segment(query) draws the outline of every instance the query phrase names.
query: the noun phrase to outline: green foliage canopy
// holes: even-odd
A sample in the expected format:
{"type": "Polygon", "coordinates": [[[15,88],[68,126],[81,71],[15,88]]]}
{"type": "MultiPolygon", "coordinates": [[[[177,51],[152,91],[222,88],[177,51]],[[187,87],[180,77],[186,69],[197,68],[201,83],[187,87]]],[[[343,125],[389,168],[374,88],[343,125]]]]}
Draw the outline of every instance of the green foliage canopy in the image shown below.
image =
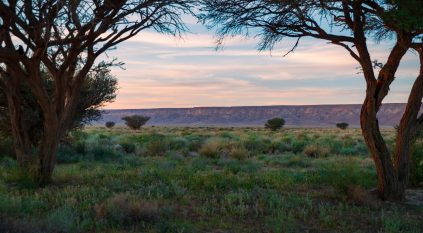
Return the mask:
{"type": "MultiPolygon", "coordinates": [[[[106,104],[114,101],[116,97],[118,86],[117,80],[110,72],[108,68],[104,67],[89,74],[85,80],[81,90],[81,97],[79,100],[76,111],[73,117],[72,123],[68,131],[80,128],[84,125],[101,118],[101,112],[100,108],[106,104]]],[[[41,136],[43,129],[43,117],[40,108],[32,94],[29,87],[24,83],[21,88],[23,98],[22,102],[23,106],[25,124],[33,145],[36,145],[41,136]]],[[[0,135],[7,137],[11,137],[11,131],[7,100],[6,96],[0,90],[0,135]]],[[[54,90],[53,83],[47,71],[43,71],[43,77],[47,91],[51,94],[54,90]]]]}
{"type": "Polygon", "coordinates": [[[349,124],[345,122],[340,122],[342,123],[337,123],[336,126],[338,128],[344,130],[348,128],[349,124]]]}
{"type": "Polygon", "coordinates": [[[134,130],[138,130],[139,129],[144,125],[145,125],[148,120],[150,120],[150,117],[146,116],[138,115],[131,115],[133,116],[128,116],[122,117],[122,120],[124,120],[126,125],[130,128],[134,130]]]}
{"type": "Polygon", "coordinates": [[[265,128],[269,129],[273,131],[275,131],[282,128],[284,126],[285,122],[285,120],[281,118],[276,117],[276,118],[269,119],[265,124],[265,128]]]}

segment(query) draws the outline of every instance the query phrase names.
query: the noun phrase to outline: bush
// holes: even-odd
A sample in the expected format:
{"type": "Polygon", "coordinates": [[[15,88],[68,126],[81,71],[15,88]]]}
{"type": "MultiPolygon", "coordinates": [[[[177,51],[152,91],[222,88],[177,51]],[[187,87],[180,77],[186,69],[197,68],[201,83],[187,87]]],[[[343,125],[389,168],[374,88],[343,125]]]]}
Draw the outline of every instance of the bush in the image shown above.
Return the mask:
{"type": "Polygon", "coordinates": [[[136,148],[135,143],[130,141],[131,140],[126,139],[119,141],[119,144],[122,148],[125,153],[129,154],[134,153],[136,148]]]}
{"type": "Polygon", "coordinates": [[[257,154],[262,153],[264,154],[273,153],[272,142],[269,138],[265,137],[261,137],[256,135],[251,135],[246,138],[242,138],[241,142],[243,145],[249,152],[257,154]]]}
{"type": "Polygon", "coordinates": [[[187,149],[189,145],[189,141],[186,138],[182,137],[172,137],[169,141],[169,148],[172,150],[185,150],[187,149]]]}
{"type": "MultiPolygon", "coordinates": [[[[66,133],[71,131],[80,129],[83,125],[100,119],[102,114],[100,107],[107,103],[113,102],[116,97],[118,86],[117,80],[111,73],[109,68],[102,66],[83,79],[84,81],[81,87],[79,100],[76,104],[74,114],[69,123],[70,123],[66,129],[66,133]]],[[[21,105],[25,126],[23,130],[27,131],[31,145],[34,149],[39,146],[39,138],[41,138],[43,133],[43,118],[40,107],[36,102],[27,83],[22,82],[20,87],[21,91],[21,105]]],[[[8,111],[7,98],[1,90],[0,92],[0,135],[13,138],[8,111]]],[[[55,90],[53,80],[45,69],[41,69],[41,77],[40,77],[46,92],[50,96],[55,90]]]]}
{"type": "Polygon", "coordinates": [[[422,181],[423,183],[423,142],[419,140],[412,146],[411,152],[410,171],[410,181],[409,181],[411,186],[418,186],[422,181]]]}
{"type": "Polygon", "coordinates": [[[279,154],[285,152],[292,151],[292,144],[284,141],[280,139],[276,139],[271,142],[272,149],[272,153],[275,154],[279,154]]]}
{"type": "Polygon", "coordinates": [[[157,203],[153,201],[140,200],[140,199],[134,196],[127,194],[118,194],[108,199],[103,203],[95,205],[94,209],[97,219],[102,220],[107,220],[113,223],[120,225],[133,225],[142,222],[149,223],[153,223],[158,220],[160,215],[160,211],[159,207],[157,203]]]}
{"type": "Polygon", "coordinates": [[[130,116],[126,116],[121,119],[124,120],[126,125],[130,128],[134,130],[138,130],[139,129],[144,125],[146,124],[149,119],[150,121],[150,117],[146,116],[137,115],[134,115],[130,116]]]}
{"type": "Polygon", "coordinates": [[[306,141],[304,140],[296,139],[292,142],[291,147],[292,145],[292,152],[295,153],[299,153],[303,151],[306,145],[306,141]]]}
{"type": "MultiPolygon", "coordinates": [[[[41,221],[41,224],[44,225],[45,229],[46,230],[42,232],[58,232],[67,233],[78,232],[77,227],[78,216],[73,208],[66,204],[65,205],[58,208],[54,210],[47,215],[46,219],[41,221]]],[[[37,232],[39,231],[34,231],[37,232]]]]}
{"type": "Polygon", "coordinates": [[[200,135],[193,134],[183,137],[189,142],[188,149],[190,151],[199,151],[207,137],[203,135],[200,135]]]}
{"type": "Polygon", "coordinates": [[[336,126],[338,128],[344,130],[348,128],[349,124],[345,122],[341,122],[343,123],[337,123],[336,126]]]}
{"type": "Polygon", "coordinates": [[[313,157],[317,158],[326,157],[330,154],[330,148],[323,146],[315,144],[312,144],[308,145],[304,148],[303,153],[309,157],[313,157]]]}
{"type": "Polygon", "coordinates": [[[106,122],[105,125],[108,129],[110,129],[114,127],[115,126],[115,122],[109,121],[110,122],[106,122]]]}
{"type": "Polygon", "coordinates": [[[235,146],[233,146],[229,149],[228,154],[229,157],[235,159],[239,160],[243,160],[249,157],[250,154],[248,150],[247,150],[243,147],[239,145],[235,146]]]}
{"type": "Polygon", "coordinates": [[[68,145],[63,145],[63,144],[59,146],[59,147],[57,155],[57,163],[74,163],[80,161],[81,157],[81,155],[76,152],[74,148],[68,145]]]}
{"type": "Polygon", "coordinates": [[[164,156],[169,149],[169,142],[165,135],[157,134],[155,135],[151,135],[149,139],[145,144],[145,152],[146,156],[164,156]]]}
{"type": "Polygon", "coordinates": [[[199,150],[200,155],[210,158],[219,158],[222,150],[222,141],[215,138],[212,138],[205,141],[199,150]]]}
{"type": "Polygon", "coordinates": [[[273,131],[275,131],[282,128],[284,126],[285,122],[285,120],[281,118],[273,118],[269,120],[265,123],[265,128],[269,129],[273,131]]]}

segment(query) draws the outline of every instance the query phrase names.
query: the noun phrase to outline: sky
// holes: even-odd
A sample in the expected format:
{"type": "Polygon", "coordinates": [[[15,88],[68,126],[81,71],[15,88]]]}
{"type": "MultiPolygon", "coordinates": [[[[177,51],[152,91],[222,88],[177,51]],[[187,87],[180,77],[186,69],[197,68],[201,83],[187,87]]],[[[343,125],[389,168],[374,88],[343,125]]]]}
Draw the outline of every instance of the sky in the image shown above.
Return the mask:
{"type": "MultiPolygon", "coordinates": [[[[357,62],[342,48],[314,39],[305,39],[293,54],[283,57],[292,44],[288,41],[280,43],[271,51],[257,51],[258,39],[238,37],[226,39],[222,48],[216,50],[216,38],[213,31],[208,30],[193,19],[187,19],[186,23],[190,31],[181,38],[176,38],[151,31],[143,31],[136,36],[122,43],[114,50],[107,53],[108,58],[115,57],[125,63],[124,68],[113,68],[111,73],[119,79],[119,89],[116,101],[105,106],[106,109],[176,108],[222,106],[302,105],[331,104],[356,104],[364,101],[365,87],[364,78],[360,75],[357,62]]],[[[395,103],[406,102],[413,81],[418,73],[417,55],[409,52],[401,64],[397,78],[391,86],[391,90],[385,102],[395,103]]],[[[392,45],[387,42],[378,44],[371,42],[372,58],[383,62],[392,45]]]]}

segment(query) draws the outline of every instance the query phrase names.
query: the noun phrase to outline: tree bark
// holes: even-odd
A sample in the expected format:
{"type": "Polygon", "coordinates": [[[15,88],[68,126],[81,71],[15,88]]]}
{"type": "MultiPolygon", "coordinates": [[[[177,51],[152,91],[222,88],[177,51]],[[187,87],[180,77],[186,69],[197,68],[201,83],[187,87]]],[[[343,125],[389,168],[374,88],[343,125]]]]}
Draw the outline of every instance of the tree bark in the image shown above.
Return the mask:
{"type": "Polygon", "coordinates": [[[19,77],[12,79],[9,77],[3,77],[4,82],[2,86],[3,91],[7,99],[8,108],[12,134],[14,138],[14,149],[18,163],[24,170],[28,171],[32,159],[31,152],[31,144],[30,140],[25,123],[24,116],[22,108],[21,87],[21,83],[19,77]]]}
{"type": "Polygon", "coordinates": [[[419,53],[421,66],[419,75],[416,79],[411,90],[403,116],[398,127],[394,155],[394,161],[392,161],[390,153],[386,145],[380,132],[377,116],[382,100],[389,90],[390,80],[389,75],[393,75],[393,73],[382,70],[376,88],[368,87],[366,99],[363,105],[360,118],[362,131],[366,142],[375,164],[378,178],[378,189],[380,196],[383,200],[400,201],[404,199],[409,177],[410,165],[410,149],[418,132],[422,127],[423,116],[418,117],[419,112],[422,104],[423,92],[423,54],[421,50],[419,53]],[[387,84],[379,80],[385,81],[388,80],[387,84]]]}
{"type": "Polygon", "coordinates": [[[404,193],[408,182],[410,166],[410,149],[414,141],[415,136],[418,131],[417,116],[421,106],[422,93],[423,87],[423,76],[420,75],[416,80],[413,86],[412,91],[409,97],[405,112],[398,127],[396,142],[394,161],[395,168],[397,173],[398,185],[397,190],[395,190],[396,194],[400,199],[404,198],[404,193]]]}
{"type": "Polygon", "coordinates": [[[397,180],[397,176],[393,166],[390,154],[386,144],[381,134],[377,117],[376,102],[372,96],[367,96],[364,103],[362,107],[360,119],[362,132],[364,137],[370,153],[375,164],[378,181],[378,191],[381,199],[386,200],[395,200],[398,198],[395,194],[398,186],[397,180]]]}
{"type": "Polygon", "coordinates": [[[8,73],[3,72],[1,82],[1,87],[7,99],[9,113],[12,133],[14,140],[14,149],[17,160],[20,166],[24,172],[28,173],[38,185],[43,186],[51,182],[53,172],[56,161],[57,150],[62,133],[59,120],[55,109],[51,106],[48,95],[42,86],[34,84],[37,81],[41,82],[38,68],[35,64],[31,72],[32,83],[29,83],[31,87],[31,91],[38,103],[43,115],[43,135],[35,145],[31,141],[29,135],[29,130],[25,123],[25,117],[23,111],[22,95],[21,90],[22,84],[22,80],[28,77],[23,77],[25,74],[10,68],[8,73]]]}
{"type": "MultiPolygon", "coordinates": [[[[403,57],[410,47],[412,40],[409,34],[397,34],[398,40],[391,51],[385,64],[380,71],[377,78],[374,77],[373,65],[369,55],[363,32],[359,31],[362,39],[355,42],[356,46],[361,58],[361,64],[367,85],[366,97],[361,110],[360,121],[362,132],[366,143],[375,165],[378,179],[378,191],[381,199],[385,200],[398,201],[403,199],[405,189],[401,189],[403,180],[399,178],[399,174],[392,160],[390,151],[383,138],[379,128],[379,123],[377,118],[377,114],[380,109],[383,100],[389,92],[390,84],[394,81],[397,70],[403,57]]],[[[404,151],[409,146],[408,142],[409,132],[405,126],[409,127],[409,121],[407,120],[399,126],[404,128],[403,133],[403,138],[397,147],[402,148],[400,151],[404,151]]],[[[415,108],[414,103],[410,103],[410,99],[408,105],[413,106],[410,110],[415,108]]],[[[408,155],[400,156],[406,158],[408,155]]]]}
{"type": "Polygon", "coordinates": [[[396,147],[394,164],[398,177],[398,188],[396,191],[398,196],[402,198],[404,197],[405,190],[408,184],[410,169],[410,149],[415,140],[416,135],[422,128],[421,122],[419,122],[418,115],[422,104],[423,92],[423,51],[418,50],[420,59],[420,72],[414,83],[408,99],[407,105],[404,113],[399,125],[397,134],[396,143],[396,147]]]}
{"type": "Polygon", "coordinates": [[[39,185],[42,187],[50,183],[51,183],[52,176],[53,172],[56,162],[57,151],[60,140],[59,122],[56,117],[49,116],[44,118],[44,133],[40,144],[39,153],[38,158],[39,156],[38,171],[37,169],[36,179],[39,185]]]}

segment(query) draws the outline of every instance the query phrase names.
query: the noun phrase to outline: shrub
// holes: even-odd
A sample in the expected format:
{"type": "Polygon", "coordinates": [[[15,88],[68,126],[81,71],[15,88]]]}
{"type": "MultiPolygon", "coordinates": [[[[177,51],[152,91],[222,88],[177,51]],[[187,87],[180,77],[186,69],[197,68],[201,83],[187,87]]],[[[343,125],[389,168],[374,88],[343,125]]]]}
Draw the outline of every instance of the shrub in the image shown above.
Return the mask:
{"type": "Polygon", "coordinates": [[[83,154],[85,154],[86,150],[86,148],[85,141],[81,140],[81,141],[79,140],[74,142],[73,141],[72,145],[76,153],[83,154]]]}
{"type": "Polygon", "coordinates": [[[345,122],[340,122],[342,123],[337,123],[336,126],[338,128],[344,130],[348,128],[349,124],[345,122]]]}
{"type": "Polygon", "coordinates": [[[66,233],[79,232],[76,228],[78,219],[78,217],[74,209],[68,205],[66,203],[65,205],[58,208],[49,213],[44,221],[41,221],[41,224],[45,226],[45,231],[43,232],[59,232],[66,233]]]}
{"type": "Polygon", "coordinates": [[[356,147],[342,147],[339,152],[339,154],[344,155],[356,155],[358,154],[356,149],[354,148],[356,147]]]}
{"type": "Polygon", "coordinates": [[[411,152],[410,171],[410,185],[414,186],[418,186],[420,184],[419,183],[423,182],[423,142],[419,140],[412,146],[411,152]]]}
{"type": "Polygon", "coordinates": [[[160,134],[155,134],[157,135],[151,135],[147,142],[145,143],[144,147],[146,156],[164,156],[169,149],[169,144],[168,140],[165,136],[160,134]]]}
{"type": "Polygon", "coordinates": [[[275,154],[283,153],[284,152],[291,151],[292,149],[292,144],[279,139],[276,139],[271,142],[272,149],[272,153],[275,154]]]}
{"type": "Polygon", "coordinates": [[[160,212],[159,206],[156,202],[152,201],[148,201],[140,199],[128,194],[118,194],[108,199],[103,203],[95,205],[94,209],[97,219],[102,220],[108,220],[114,223],[121,225],[131,225],[139,223],[137,222],[153,223],[159,218],[160,212]]]}
{"type": "Polygon", "coordinates": [[[74,148],[68,145],[63,145],[63,144],[59,146],[59,147],[57,155],[57,159],[56,159],[58,163],[74,163],[79,161],[81,157],[75,150],[74,148]]]}
{"type": "Polygon", "coordinates": [[[120,155],[113,150],[108,147],[102,146],[98,146],[96,147],[92,147],[88,152],[86,156],[85,156],[87,160],[91,160],[93,159],[97,161],[112,161],[120,157],[120,155]]]}
{"type": "Polygon", "coordinates": [[[295,153],[299,153],[303,151],[306,145],[306,142],[303,140],[294,140],[291,145],[292,147],[292,152],[295,153]]]}
{"type": "Polygon", "coordinates": [[[262,137],[255,135],[251,135],[246,138],[242,138],[241,142],[246,149],[252,153],[265,153],[263,154],[273,153],[272,141],[268,138],[266,137],[262,137]]]}
{"type": "Polygon", "coordinates": [[[219,158],[222,150],[222,140],[218,140],[217,138],[210,138],[204,142],[199,150],[200,155],[210,158],[219,158]]]}
{"type": "Polygon", "coordinates": [[[110,129],[114,127],[115,126],[115,122],[109,121],[110,122],[106,122],[105,125],[108,129],[110,129]]]}
{"type": "Polygon", "coordinates": [[[120,141],[119,144],[122,148],[125,153],[129,154],[134,153],[136,148],[135,143],[134,143],[127,139],[120,141]]]}
{"type": "Polygon", "coordinates": [[[147,156],[164,156],[167,151],[165,147],[163,145],[162,141],[158,140],[152,140],[147,143],[145,147],[145,152],[147,156]]]}
{"type": "Polygon", "coordinates": [[[304,148],[303,153],[309,157],[313,157],[317,158],[326,157],[330,154],[330,148],[323,146],[315,144],[312,144],[308,145],[304,148]]]}
{"type": "Polygon", "coordinates": [[[186,138],[182,137],[172,137],[169,141],[169,148],[172,150],[185,150],[187,149],[189,145],[189,141],[186,138]]]}
{"type": "Polygon", "coordinates": [[[239,145],[235,146],[233,146],[229,149],[228,154],[229,157],[235,159],[239,160],[243,160],[249,157],[249,151],[243,147],[239,145]]]}
{"type": "Polygon", "coordinates": [[[269,120],[265,123],[265,128],[269,129],[273,131],[275,131],[282,128],[284,126],[285,122],[285,120],[281,118],[273,118],[269,120]]]}
{"type": "Polygon", "coordinates": [[[138,130],[139,129],[144,125],[145,125],[148,120],[150,120],[150,117],[146,116],[137,115],[134,115],[130,116],[126,116],[121,119],[124,120],[126,125],[130,128],[134,130],[138,130]]]}

